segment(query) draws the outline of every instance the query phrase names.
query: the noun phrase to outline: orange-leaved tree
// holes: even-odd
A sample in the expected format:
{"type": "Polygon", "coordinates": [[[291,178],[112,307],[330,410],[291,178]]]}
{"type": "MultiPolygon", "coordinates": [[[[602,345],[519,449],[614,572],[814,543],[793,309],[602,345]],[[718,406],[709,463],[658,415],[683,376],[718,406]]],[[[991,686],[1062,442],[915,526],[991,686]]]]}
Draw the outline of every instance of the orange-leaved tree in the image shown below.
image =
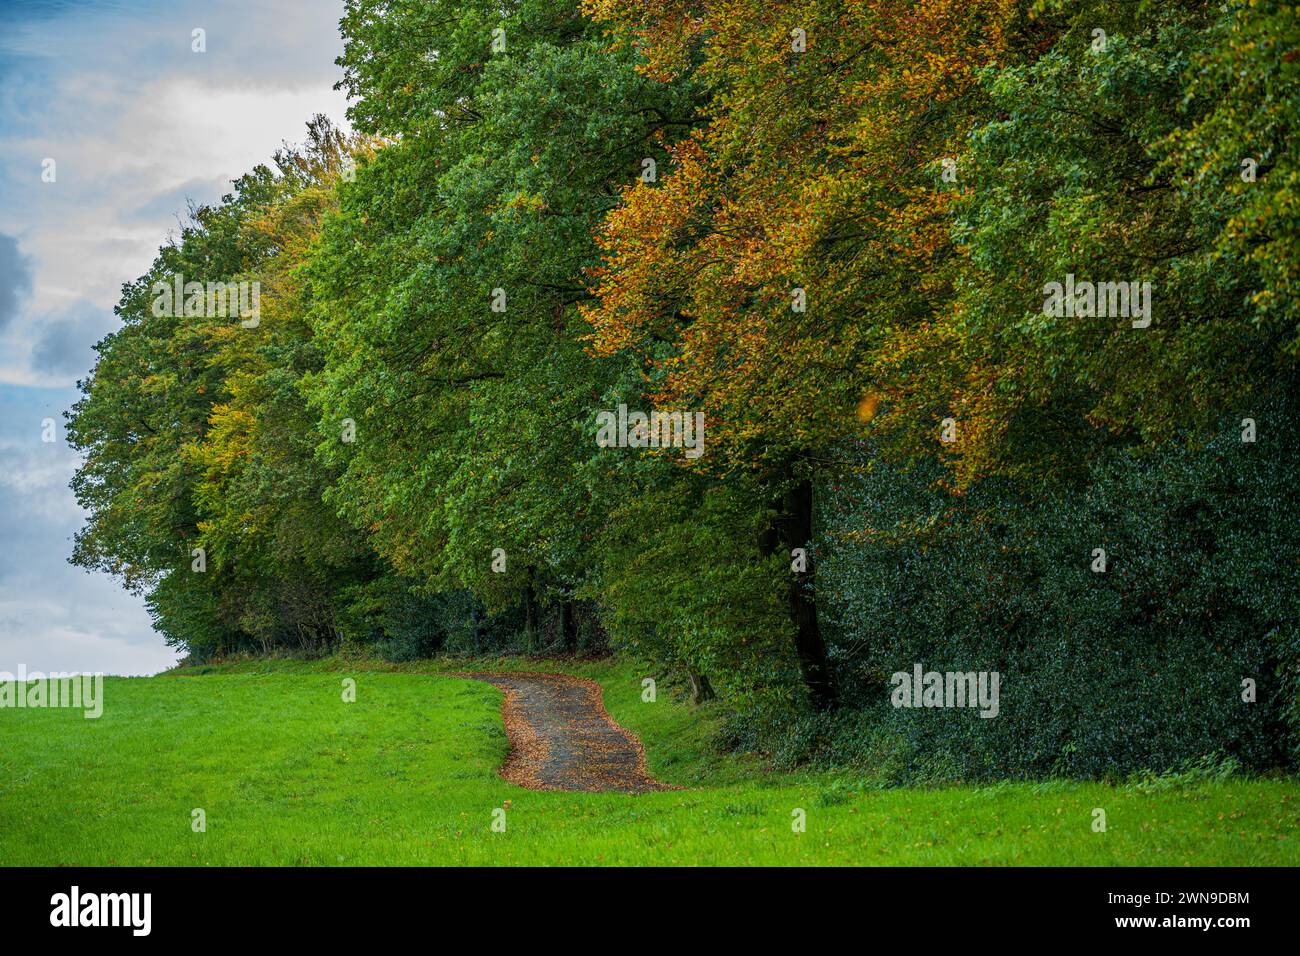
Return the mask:
{"type": "MultiPolygon", "coordinates": [[[[861,431],[881,400],[890,401],[891,376],[907,372],[907,355],[934,351],[932,323],[950,297],[952,249],[947,211],[958,187],[946,173],[981,104],[975,72],[1003,56],[1016,12],[1011,0],[842,1],[808,0],[775,6],[760,0],[643,5],[633,0],[587,0],[588,13],[607,23],[616,42],[632,42],[644,53],[644,71],[666,80],[688,71],[713,90],[707,125],[672,146],[673,166],[661,178],[629,187],[599,234],[605,258],[592,277],[596,300],[585,309],[596,353],[629,351],[641,360],[659,409],[704,412],[708,453],[688,464],[725,481],[742,474],[762,481],[777,515],[765,544],[773,551],[807,548],[812,537],[814,480],[837,444],[861,431]]],[[[802,675],[816,706],[829,706],[836,697],[817,620],[812,556],[793,555],[789,596],[791,622],[802,675]]],[[[937,427],[938,409],[912,398],[909,409],[937,427]]]]}

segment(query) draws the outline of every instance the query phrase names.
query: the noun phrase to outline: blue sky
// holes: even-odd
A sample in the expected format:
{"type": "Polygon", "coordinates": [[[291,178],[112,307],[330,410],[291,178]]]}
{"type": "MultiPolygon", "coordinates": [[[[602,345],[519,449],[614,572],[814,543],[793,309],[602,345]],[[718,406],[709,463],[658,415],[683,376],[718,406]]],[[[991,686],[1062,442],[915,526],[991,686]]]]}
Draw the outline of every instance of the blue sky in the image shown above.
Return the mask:
{"type": "Polygon", "coordinates": [[[337,29],[343,0],[103,0],[0,0],[0,671],[70,670],[147,675],[172,665],[176,656],[153,631],[140,600],[125,593],[114,580],[67,565],[72,536],[83,518],[67,485],[78,459],[63,441],[63,412],[77,397],[76,383],[92,365],[94,343],[116,325],[112,308],[122,284],[142,274],[189,206],[218,199],[231,180],[270,156],[283,141],[300,139],[309,116],[321,111],[344,125],[345,96],[332,88],[340,73],[333,61],[343,50],[337,29]],[[58,442],[42,443],[42,421],[58,420],[58,442]],[[193,29],[206,31],[206,53],[191,51],[193,29]],[[43,162],[54,159],[55,182],[42,181],[43,162]]]}

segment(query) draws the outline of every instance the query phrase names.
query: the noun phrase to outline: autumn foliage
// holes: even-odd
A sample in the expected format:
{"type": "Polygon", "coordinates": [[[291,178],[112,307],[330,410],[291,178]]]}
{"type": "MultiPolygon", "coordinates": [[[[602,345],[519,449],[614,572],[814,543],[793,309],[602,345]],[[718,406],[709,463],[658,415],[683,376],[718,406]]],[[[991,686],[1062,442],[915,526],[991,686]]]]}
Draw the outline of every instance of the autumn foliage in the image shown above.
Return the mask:
{"type": "Polygon", "coordinates": [[[1290,438],[1297,381],[1297,18],[1283,2],[1133,4],[1119,0],[617,0],[347,2],[341,63],[355,134],[313,122],[307,144],[240,178],[223,202],[204,208],[121,299],[122,327],[103,341],[69,431],[87,458],[73,485],[89,516],[73,560],[114,573],[147,596],[160,631],[198,660],[240,651],[366,649],[397,658],[453,653],[618,651],[635,655],[735,716],[730,741],[790,760],[899,762],[904,776],[1089,775],[1172,765],[1219,750],[1256,767],[1280,762],[1300,727],[1296,491],[1290,438]],[[882,696],[889,670],[918,662],[1003,671],[1030,689],[995,721],[908,723],[882,696]],[[262,326],[152,314],[149,286],[179,271],[201,279],[258,279],[265,289],[262,326]],[[704,415],[704,454],[598,444],[596,422],[616,406],[704,415]],[[1054,313],[1044,295],[1065,281],[1150,287],[1150,314],[1054,313]],[[1244,712],[1234,690],[1243,673],[1278,675],[1266,703],[1244,712]],[[1107,689],[1114,673],[1137,675],[1129,697],[1107,689]],[[1088,565],[1097,549],[1114,559],[1103,574],[1088,565]],[[208,571],[191,572],[194,548],[208,554],[208,571]],[[1190,686],[1205,707],[1185,716],[1190,686]]]}

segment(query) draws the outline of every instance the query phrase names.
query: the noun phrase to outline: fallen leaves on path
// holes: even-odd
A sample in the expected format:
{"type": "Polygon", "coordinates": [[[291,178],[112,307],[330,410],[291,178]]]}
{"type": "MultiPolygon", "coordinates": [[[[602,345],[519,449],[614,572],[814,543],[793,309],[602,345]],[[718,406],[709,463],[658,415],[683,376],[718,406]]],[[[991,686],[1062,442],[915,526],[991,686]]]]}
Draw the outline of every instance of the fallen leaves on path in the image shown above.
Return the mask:
{"type": "Polygon", "coordinates": [[[500,772],[504,778],[527,789],[635,793],[672,789],[649,776],[641,743],[611,719],[603,706],[600,687],[595,682],[569,675],[540,673],[466,673],[454,675],[489,682],[504,692],[503,718],[512,749],[500,772]]]}

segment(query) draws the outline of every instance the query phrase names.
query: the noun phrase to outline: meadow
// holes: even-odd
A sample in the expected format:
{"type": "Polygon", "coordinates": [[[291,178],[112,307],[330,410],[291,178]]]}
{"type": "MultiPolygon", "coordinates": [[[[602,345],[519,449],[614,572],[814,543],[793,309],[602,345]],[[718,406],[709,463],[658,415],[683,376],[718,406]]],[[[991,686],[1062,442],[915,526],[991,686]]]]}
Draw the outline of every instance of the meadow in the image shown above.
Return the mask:
{"type": "MultiPolygon", "coordinates": [[[[1291,779],[1158,780],[1120,785],[1061,781],[920,790],[878,788],[866,774],[777,773],[757,759],[721,754],[710,744],[718,716],[711,706],[691,707],[662,690],[654,703],[642,702],[642,670],[632,663],[604,661],[547,665],[598,680],[611,716],[641,737],[653,775],[681,789],[645,794],[537,792],[510,785],[496,774],[508,751],[497,690],[482,682],[439,674],[450,662],[396,665],[334,658],[315,661],[264,660],[172,671],[154,678],[108,678],[103,717],[87,720],[78,710],[0,710],[0,865],[742,865],[1292,865],[1299,862],[1300,785],[1291,779]],[[1105,810],[1106,831],[1092,828],[1096,808],[1105,810]],[[356,700],[344,702],[345,679],[355,680],[356,700]],[[494,811],[504,810],[505,831],[493,831],[494,811]],[[791,826],[803,810],[805,832],[791,826]]],[[[512,659],[474,666],[537,671],[539,662],[512,659]]]]}

